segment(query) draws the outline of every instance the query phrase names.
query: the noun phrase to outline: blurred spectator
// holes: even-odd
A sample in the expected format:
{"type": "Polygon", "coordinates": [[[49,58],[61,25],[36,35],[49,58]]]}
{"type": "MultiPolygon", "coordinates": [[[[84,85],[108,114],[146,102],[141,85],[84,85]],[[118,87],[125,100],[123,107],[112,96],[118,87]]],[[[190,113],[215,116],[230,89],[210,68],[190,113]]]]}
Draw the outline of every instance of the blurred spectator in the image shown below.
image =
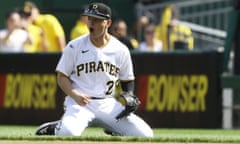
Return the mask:
{"type": "Polygon", "coordinates": [[[58,20],[54,15],[50,14],[41,14],[39,9],[34,3],[27,1],[26,1],[24,5],[24,12],[27,13],[31,14],[31,18],[34,24],[42,28],[45,38],[46,36],[47,47],[47,51],[50,52],[58,52],[63,50],[66,44],[65,34],[62,26],[58,20]]]}
{"type": "Polygon", "coordinates": [[[133,24],[132,31],[133,36],[139,41],[139,42],[144,40],[144,30],[145,26],[151,23],[155,23],[154,24],[158,22],[155,16],[152,12],[148,11],[145,11],[144,8],[145,10],[145,5],[146,3],[142,1],[136,1],[134,5],[134,9],[133,12],[134,16],[138,19],[135,19],[135,23],[133,24]],[[144,11],[142,11],[143,9],[144,11]]]}
{"type": "Polygon", "coordinates": [[[88,22],[87,16],[84,16],[80,15],[78,20],[77,20],[76,24],[72,29],[70,35],[70,40],[72,40],[82,35],[89,33],[89,30],[87,26],[87,20],[88,22]]]}
{"type": "Polygon", "coordinates": [[[176,10],[172,5],[166,7],[162,15],[161,21],[160,22],[156,29],[157,34],[156,35],[158,39],[162,40],[163,44],[163,50],[172,50],[177,48],[188,49],[193,49],[194,45],[194,40],[192,34],[192,32],[190,28],[184,25],[179,24],[177,18],[178,18],[176,10]]]}
{"type": "Polygon", "coordinates": [[[82,35],[89,33],[89,30],[87,24],[88,20],[87,16],[81,15],[84,11],[86,7],[87,6],[83,6],[81,9],[81,14],[80,12],[79,18],[76,23],[74,27],[71,29],[70,36],[70,40],[72,40],[82,35]]]}
{"type": "Polygon", "coordinates": [[[21,17],[18,9],[14,9],[7,13],[5,17],[5,22],[6,28],[1,30],[0,31],[0,52],[24,52],[24,47],[23,49],[24,44],[29,43],[31,43],[27,31],[21,29],[21,17]]]}
{"type": "Polygon", "coordinates": [[[124,20],[120,19],[118,19],[114,21],[110,30],[110,33],[118,39],[127,46],[130,50],[134,50],[134,49],[138,48],[139,45],[137,40],[134,38],[128,35],[127,26],[127,25],[124,20]]]}
{"type": "Polygon", "coordinates": [[[161,39],[163,44],[163,48],[164,52],[166,50],[168,50],[168,24],[170,23],[171,19],[172,15],[171,17],[172,13],[171,15],[172,8],[171,6],[167,6],[164,10],[162,14],[160,22],[156,27],[156,36],[160,41],[161,39]]]}
{"type": "Polygon", "coordinates": [[[144,30],[144,38],[145,40],[141,42],[139,47],[139,51],[148,52],[158,52],[162,51],[162,42],[156,38],[155,31],[155,26],[154,24],[150,24],[146,26],[144,30]]]}
{"type": "Polygon", "coordinates": [[[31,15],[29,13],[25,13],[23,9],[20,12],[22,19],[22,28],[28,32],[30,38],[32,43],[30,44],[28,43],[24,45],[24,51],[30,53],[38,52],[42,52],[47,51],[47,47],[46,42],[43,31],[40,27],[37,26],[32,24],[31,15]]]}
{"type": "Polygon", "coordinates": [[[150,24],[151,22],[149,18],[146,16],[144,15],[140,17],[133,26],[132,31],[134,37],[136,37],[138,41],[140,41],[144,40],[143,31],[146,25],[150,24]]]}

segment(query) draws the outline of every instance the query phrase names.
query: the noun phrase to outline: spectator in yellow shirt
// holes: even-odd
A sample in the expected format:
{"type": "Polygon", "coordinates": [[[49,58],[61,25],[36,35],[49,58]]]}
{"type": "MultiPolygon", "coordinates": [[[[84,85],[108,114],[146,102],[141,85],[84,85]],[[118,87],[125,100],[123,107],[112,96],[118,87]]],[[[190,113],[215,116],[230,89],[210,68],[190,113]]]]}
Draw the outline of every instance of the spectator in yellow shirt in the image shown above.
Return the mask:
{"type": "Polygon", "coordinates": [[[77,21],[76,24],[72,29],[70,35],[70,40],[72,40],[82,35],[89,33],[89,28],[88,30],[87,23],[88,19],[87,16],[80,15],[80,17],[77,21]]]}
{"type": "Polygon", "coordinates": [[[26,1],[24,5],[24,11],[31,11],[31,18],[34,24],[42,28],[45,38],[46,36],[47,50],[49,52],[61,52],[64,48],[66,45],[66,43],[65,34],[62,26],[58,20],[54,15],[48,14],[41,14],[39,9],[34,3],[26,1]]]}
{"type": "Polygon", "coordinates": [[[22,19],[21,27],[28,32],[29,36],[31,39],[31,44],[28,43],[24,45],[24,52],[31,53],[39,52],[43,52],[47,50],[45,36],[44,38],[43,31],[39,26],[33,25],[30,16],[32,14],[25,12],[23,11],[25,10],[20,10],[20,12],[22,19]]]}
{"type": "Polygon", "coordinates": [[[186,48],[189,49],[193,49],[194,45],[194,39],[192,35],[192,32],[190,28],[184,25],[179,25],[177,22],[177,14],[172,5],[171,5],[169,6],[168,6],[164,9],[161,20],[159,24],[156,28],[156,37],[163,42],[163,50],[172,50],[176,48],[177,48],[176,44],[182,43],[182,45],[185,44],[186,48]]]}
{"type": "Polygon", "coordinates": [[[194,40],[192,34],[192,32],[190,28],[184,25],[172,23],[171,22],[168,28],[169,28],[168,36],[169,38],[169,43],[168,43],[170,51],[171,50],[182,49],[186,49],[190,50],[194,48],[194,40]]]}

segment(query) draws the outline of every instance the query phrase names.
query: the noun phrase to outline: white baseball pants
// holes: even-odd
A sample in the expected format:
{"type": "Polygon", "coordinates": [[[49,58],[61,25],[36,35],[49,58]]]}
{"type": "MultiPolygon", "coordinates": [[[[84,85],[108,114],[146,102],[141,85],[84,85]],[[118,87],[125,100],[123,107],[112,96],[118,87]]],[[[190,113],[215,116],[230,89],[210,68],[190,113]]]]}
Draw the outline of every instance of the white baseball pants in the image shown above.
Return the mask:
{"type": "Polygon", "coordinates": [[[153,137],[153,132],[149,125],[139,117],[135,114],[131,114],[128,116],[119,120],[115,118],[124,108],[124,106],[114,98],[109,98],[93,100],[90,100],[90,103],[85,106],[81,106],[76,103],[70,96],[67,96],[64,103],[65,107],[65,112],[63,116],[55,130],[55,135],[59,135],[80,136],[84,130],[86,128],[92,124],[103,128],[123,136],[134,136],[149,137],[153,137]]]}

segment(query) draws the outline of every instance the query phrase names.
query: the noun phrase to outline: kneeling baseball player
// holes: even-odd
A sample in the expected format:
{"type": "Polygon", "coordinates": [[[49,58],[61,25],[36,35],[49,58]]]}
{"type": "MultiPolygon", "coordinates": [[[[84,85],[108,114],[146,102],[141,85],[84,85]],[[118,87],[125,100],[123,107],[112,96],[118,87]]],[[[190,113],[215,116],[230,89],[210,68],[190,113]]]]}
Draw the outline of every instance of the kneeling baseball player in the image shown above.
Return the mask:
{"type": "Polygon", "coordinates": [[[35,135],[55,135],[80,136],[87,127],[93,124],[105,129],[105,132],[113,135],[126,136],[130,136],[153,137],[153,131],[147,123],[139,117],[133,113],[137,108],[139,104],[139,100],[134,94],[134,75],[131,57],[128,48],[114,37],[108,33],[108,29],[112,23],[111,18],[111,9],[106,5],[102,3],[91,3],[82,15],[88,16],[88,26],[90,33],[69,42],[61,56],[56,68],[57,76],[57,80],[60,87],[67,95],[64,102],[65,107],[65,111],[62,117],[59,121],[45,123],[38,128],[35,135]],[[115,87],[118,81],[119,79],[123,92],[118,97],[114,97],[115,87]]]}

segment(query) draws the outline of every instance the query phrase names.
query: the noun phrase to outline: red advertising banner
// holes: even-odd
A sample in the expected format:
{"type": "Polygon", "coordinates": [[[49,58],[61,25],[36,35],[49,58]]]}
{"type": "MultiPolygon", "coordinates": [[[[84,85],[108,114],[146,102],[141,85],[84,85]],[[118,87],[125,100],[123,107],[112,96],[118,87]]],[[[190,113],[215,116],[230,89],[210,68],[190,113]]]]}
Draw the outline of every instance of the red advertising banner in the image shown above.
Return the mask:
{"type": "Polygon", "coordinates": [[[6,84],[6,76],[4,75],[0,75],[0,107],[3,107],[4,99],[3,95],[5,94],[6,84]]]}

